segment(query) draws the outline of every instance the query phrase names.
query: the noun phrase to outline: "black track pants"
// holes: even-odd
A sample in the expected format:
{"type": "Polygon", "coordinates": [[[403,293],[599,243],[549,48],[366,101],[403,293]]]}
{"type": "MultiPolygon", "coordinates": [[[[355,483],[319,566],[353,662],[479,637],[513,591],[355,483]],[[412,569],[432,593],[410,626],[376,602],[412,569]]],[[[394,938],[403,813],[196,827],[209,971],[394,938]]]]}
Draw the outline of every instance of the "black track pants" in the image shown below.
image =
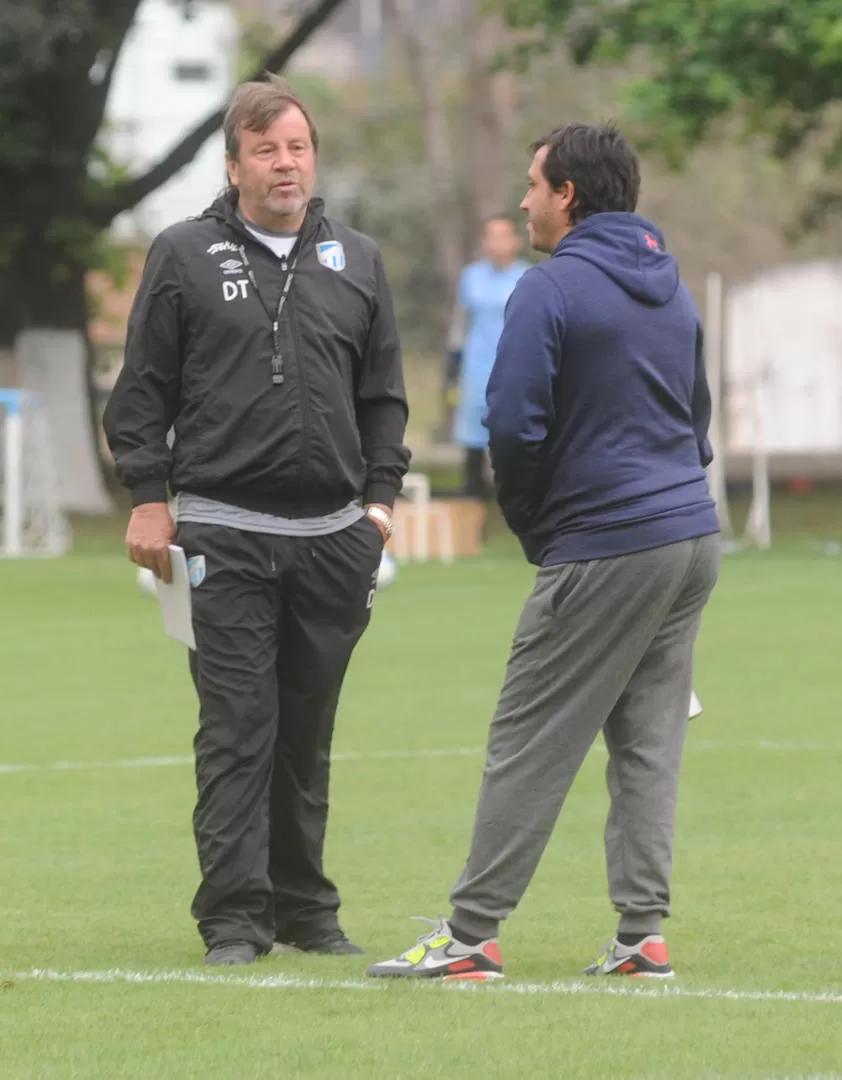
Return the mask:
{"type": "Polygon", "coordinates": [[[198,796],[194,824],[202,880],[191,909],[208,948],[225,941],[246,940],[267,951],[275,938],[285,940],[335,927],[340,900],[336,887],[324,874],[322,860],[327,818],[330,752],[338,698],[349,659],[369,621],[382,545],[379,529],[367,518],[338,533],[314,538],[280,537],[188,522],[178,525],[178,542],[189,556],[204,555],[206,576],[193,590],[193,619],[197,648],[191,655],[191,670],[200,700],[200,721],[195,743],[198,796]]]}

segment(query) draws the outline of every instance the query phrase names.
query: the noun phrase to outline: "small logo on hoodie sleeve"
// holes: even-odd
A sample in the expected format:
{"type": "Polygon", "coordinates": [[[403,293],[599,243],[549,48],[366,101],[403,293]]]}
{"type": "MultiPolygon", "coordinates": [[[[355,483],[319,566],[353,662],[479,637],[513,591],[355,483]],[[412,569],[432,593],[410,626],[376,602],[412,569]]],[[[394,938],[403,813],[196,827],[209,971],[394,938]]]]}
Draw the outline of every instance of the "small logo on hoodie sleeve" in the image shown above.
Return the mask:
{"type": "Polygon", "coordinates": [[[660,246],[657,240],[648,232],[644,234],[644,239],[648,248],[651,250],[660,250],[660,246]]]}

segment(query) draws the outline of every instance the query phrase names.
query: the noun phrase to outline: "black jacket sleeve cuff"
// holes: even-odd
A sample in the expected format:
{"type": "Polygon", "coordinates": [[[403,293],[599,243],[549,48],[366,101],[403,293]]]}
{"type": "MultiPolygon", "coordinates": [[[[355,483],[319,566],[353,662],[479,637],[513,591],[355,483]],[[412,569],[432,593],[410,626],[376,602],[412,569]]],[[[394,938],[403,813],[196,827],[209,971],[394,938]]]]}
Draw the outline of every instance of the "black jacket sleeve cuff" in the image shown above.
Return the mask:
{"type": "Polygon", "coordinates": [[[364,491],[364,495],[363,499],[364,505],[379,504],[393,508],[397,495],[397,491],[394,486],[382,481],[376,481],[367,484],[364,491]]]}
{"type": "Polygon", "coordinates": [[[131,488],[132,503],[133,507],[149,503],[167,503],[169,498],[167,486],[165,482],[159,481],[147,481],[131,488]]]}

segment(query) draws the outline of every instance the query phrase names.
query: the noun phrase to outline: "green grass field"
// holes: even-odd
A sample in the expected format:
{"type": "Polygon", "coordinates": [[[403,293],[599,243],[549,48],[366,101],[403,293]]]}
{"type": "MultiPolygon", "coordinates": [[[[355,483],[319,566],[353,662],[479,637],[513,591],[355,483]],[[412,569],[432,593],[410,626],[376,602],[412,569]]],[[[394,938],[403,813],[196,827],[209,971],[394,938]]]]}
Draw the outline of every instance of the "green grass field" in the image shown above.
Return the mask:
{"type": "MultiPolygon", "coordinates": [[[[614,931],[601,857],[605,754],[595,747],[572,793],[535,882],[501,937],[507,977],[500,986],[473,988],[364,984],[359,959],[277,958],[231,974],[208,972],[188,909],[197,878],[190,823],[194,784],[188,763],[196,709],[182,648],[162,636],[156,604],[136,590],[133,573],[108,537],[88,539],[80,553],[61,562],[0,563],[0,1077],[21,1078],[305,1078],[311,1080],[470,1078],[842,1078],[842,713],[842,560],[811,554],[801,542],[771,554],[729,556],[703,628],[696,682],[706,713],[693,722],[683,778],[669,942],[679,977],[671,988],[614,982],[584,985],[576,976],[614,931]]],[[[530,571],[505,543],[483,558],[451,567],[408,567],[375,604],[375,619],[352,665],[338,725],[328,863],[344,894],[344,928],[376,958],[392,955],[424,931],[409,916],[447,914],[447,894],[466,852],[482,765],[482,748],[519,606],[530,585],[530,571]]]]}

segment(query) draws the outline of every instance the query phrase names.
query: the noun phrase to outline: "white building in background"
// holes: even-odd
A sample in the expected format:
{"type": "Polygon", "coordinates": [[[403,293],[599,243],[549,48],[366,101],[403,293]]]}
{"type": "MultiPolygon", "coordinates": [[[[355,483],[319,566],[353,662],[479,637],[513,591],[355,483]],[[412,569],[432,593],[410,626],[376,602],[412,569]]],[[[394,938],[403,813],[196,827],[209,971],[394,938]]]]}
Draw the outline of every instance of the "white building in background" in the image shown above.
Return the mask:
{"type": "MultiPolygon", "coordinates": [[[[238,32],[233,6],[225,0],[141,0],[133,27],[127,36],[116,67],[106,109],[106,148],[116,162],[128,166],[133,175],[141,174],[181,140],[183,136],[212,111],[224,104],[234,86],[238,32]]],[[[114,233],[123,239],[154,235],[168,225],[198,213],[213,200],[225,183],[223,135],[219,130],[205,143],[192,162],[130,212],[115,220],[114,233]]]]}

